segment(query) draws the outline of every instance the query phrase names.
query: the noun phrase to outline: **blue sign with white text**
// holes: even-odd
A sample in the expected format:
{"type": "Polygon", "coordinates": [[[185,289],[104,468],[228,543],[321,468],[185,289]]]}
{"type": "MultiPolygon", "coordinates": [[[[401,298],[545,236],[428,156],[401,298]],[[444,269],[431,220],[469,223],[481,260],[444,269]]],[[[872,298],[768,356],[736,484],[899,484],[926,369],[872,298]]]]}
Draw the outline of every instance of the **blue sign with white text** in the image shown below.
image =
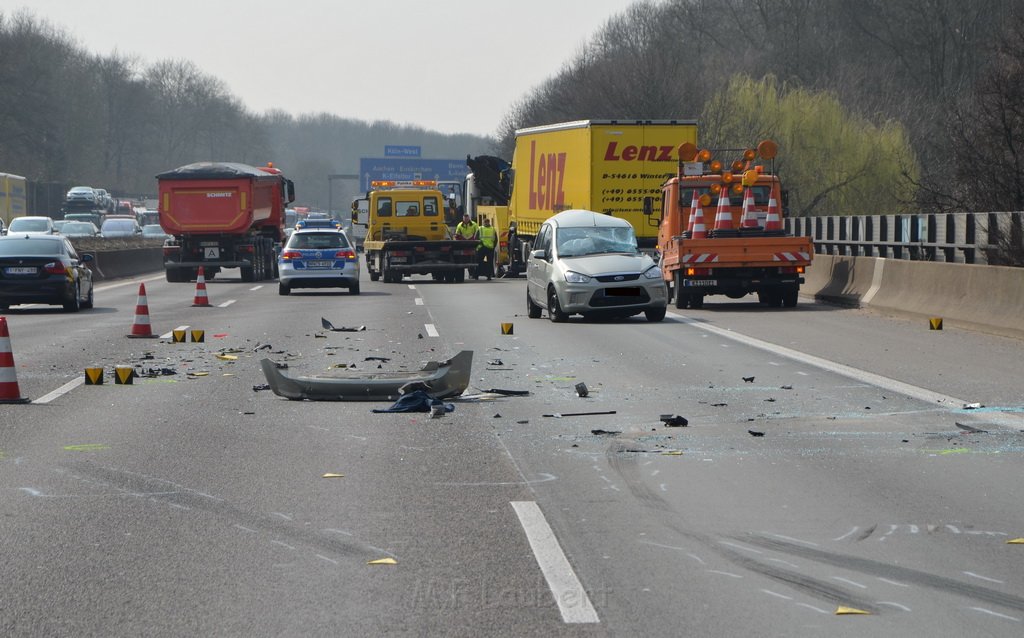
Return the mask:
{"type": "Polygon", "coordinates": [[[421,180],[454,181],[461,184],[469,171],[464,159],[426,159],[404,158],[360,158],[360,184],[363,191],[371,190],[370,181],[391,180],[398,181],[421,180]]]}
{"type": "Polygon", "coordinates": [[[384,153],[385,157],[402,157],[417,158],[421,157],[421,146],[386,145],[384,153]]]}

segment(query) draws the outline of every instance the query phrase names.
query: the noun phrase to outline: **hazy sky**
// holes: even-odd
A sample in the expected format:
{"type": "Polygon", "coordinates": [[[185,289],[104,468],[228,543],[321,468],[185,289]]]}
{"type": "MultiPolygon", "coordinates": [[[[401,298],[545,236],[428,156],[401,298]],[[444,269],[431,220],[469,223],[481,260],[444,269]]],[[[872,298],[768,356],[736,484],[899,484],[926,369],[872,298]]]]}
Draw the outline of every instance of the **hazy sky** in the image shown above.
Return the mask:
{"type": "Polygon", "coordinates": [[[623,13],[635,0],[383,0],[0,0],[0,12],[8,14],[23,8],[63,29],[87,50],[100,54],[139,55],[146,64],[167,59],[191,59],[203,72],[219,78],[251,111],[260,112],[277,107],[293,114],[323,112],[365,120],[388,120],[443,132],[494,133],[511,104],[556,72],[612,17],[623,13]]]}

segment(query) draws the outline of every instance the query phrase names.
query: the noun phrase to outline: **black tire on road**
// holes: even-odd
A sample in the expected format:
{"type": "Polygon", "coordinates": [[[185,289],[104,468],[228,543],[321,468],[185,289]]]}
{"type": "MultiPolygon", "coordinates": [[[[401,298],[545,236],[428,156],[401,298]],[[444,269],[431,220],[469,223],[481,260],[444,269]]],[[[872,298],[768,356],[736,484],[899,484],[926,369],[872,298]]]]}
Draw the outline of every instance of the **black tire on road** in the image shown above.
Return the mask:
{"type": "Polygon", "coordinates": [[[527,313],[529,318],[534,319],[540,318],[542,313],[542,308],[533,302],[527,289],[526,297],[527,305],[527,313]]]}
{"type": "Polygon", "coordinates": [[[694,292],[689,294],[689,304],[690,308],[695,309],[699,309],[703,307],[704,301],[704,294],[700,292],[694,292]]]}
{"type": "Polygon", "coordinates": [[[72,299],[63,301],[63,310],[66,312],[78,312],[80,309],[80,291],[79,284],[76,284],[72,294],[72,299]]]}
{"type": "Polygon", "coordinates": [[[783,290],[781,293],[781,297],[782,305],[787,308],[793,308],[797,306],[798,302],[798,287],[793,286],[783,290]]]}
{"type": "Polygon", "coordinates": [[[667,309],[665,306],[660,308],[652,308],[645,311],[645,316],[648,322],[659,322],[663,320],[666,315],[667,309]]]}
{"type": "Polygon", "coordinates": [[[550,287],[548,293],[548,312],[550,321],[556,323],[567,322],[569,315],[562,310],[556,293],[553,287],[550,287]]]}
{"type": "Polygon", "coordinates": [[[290,286],[282,282],[279,282],[279,287],[278,291],[279,295],[285,296],[290,294],[290,286]]]}
{"type": "Polygon", "coordinates": [[[682,270],[676,270],[673,279],[674,279],[673,286],[675,307],[678,309],[684,309],[688,306],[689,298],[688,294],[684,291],[682,270]]]}

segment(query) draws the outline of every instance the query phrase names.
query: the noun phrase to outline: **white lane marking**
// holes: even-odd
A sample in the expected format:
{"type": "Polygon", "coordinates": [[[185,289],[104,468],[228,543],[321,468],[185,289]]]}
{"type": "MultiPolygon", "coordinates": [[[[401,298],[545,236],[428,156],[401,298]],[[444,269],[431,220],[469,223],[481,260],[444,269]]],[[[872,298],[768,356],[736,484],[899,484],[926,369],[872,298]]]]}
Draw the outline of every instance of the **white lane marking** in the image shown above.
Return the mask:
{"type": "Polygon", "coordinates": [[[727,541],[720,541],[720,544],[738,549],[749,552],[757,554],[763,554],[763,552],[740,544],[727,541]]]}
{"type": "Polygon", "coordinates": [[[907,588],[909,585],[895,581],[880,577],[877,579],[885,583],[895,586],[907,588]]]}
{"type": "Polygon", "coordinates": [[[832,579],[853,586],[863,589],[868,589],[867,586],[849,579],[843,578],[844,577],[833,576],[832,579]]]}
{"type": "Polygon", "coordinates": [[[225,308],[235,303],[237,301],[233,299],[231,299],[219,305],[218,306],[218,307],[225,308]]]}
{"type": "Polygon", "coordinates": [[[256,291],[262,288],[264,286],[262,285],[258,285],[249,289],[251,291],[256,291]]]}
{"type": "Polygon", "coordinates": [[[251,533],[258,533],[258,531],[254,529],[248,528],[238,524],[235,524],[234,527],[243,531],[251,533]]]}
{"type": "Polygon", "coordinates": [[[278,540],[272,540],[271,543],[277,545],[281,546],[293,551],[296,549],[295,547],[278,540]]]}
{"type": "Polygon", "coordinates": [[[408,286],[408,289],[413,290],[415,290],[417,286],[410,284],[408,286]]]}
{"type": "Polygon", "coordinates": [[[415,304],[420,306],[424,305],[424,301],[422,297],[416,297],[414,300],[415,304]]]}
{"type": "Polygon", "coordinates": [[[425,328],[428,336],[433,337],[439,337],[439,334],[434,324],[425,324],[425,328]]]}
{"type": "Polygon", "coordinates": [[[786,600],[793,600],[793,597],[788,596],[765,589],[761,589],[760,591],[766,594],[786,600]]]}
{"type": "Polygon", "coordinates": [[[995,579],[986,577],[972,572],[966,571],[961,572],[967,576],[994,583],[999,584],[1005,584],[1005,581],[995,579]]]}
{"type": "Polygon", "coordinates": [[[884,601],[880,601],[875,604],[889,606],[897,608],[903,611],[909,612],[913,611],[908,607],[899,603],[884,601]]]}
{"type": "Polygon", "coordinates": [[[972,610],[991,615],[996,617],[1018,622],[1021,622],[1021,619],[1014,617],[995,612],[984,608],[976,607],[971,607],[972,610]]]}
{"type": "Polygon", "coordinates": [[[813,542],[787,536],[775,534],[765,533],[767,536],[771,536],[779,539],[802,544],[814,547],[818,547],[819,545],[813,542]]]}
{"type": "Polygon", "coordinates": [[[794,569],[800,569],[800,566],[785,560],[776,558],[772,558],[768,561],[774,562],[785,565],[794,569]]]}
{"type": "Polygon", "coordinates": [[[953,533],[958,534],[962,533],[961,532],[958,528],[952,525],[948,524],[944,526],[953,533]]]}
{"type": "Polygon", "coordinates": [[[519,519],[535,557],[551,591],[565,623],[596,623],[600,621],[589,597],[564,554],[552,530],[536,502],[530,501],[513,501],[511,504],[519,519]]]}
{"type": "Polygon", "coordinates": [[[31,401],[32,404],[46,404],[84,383],[84,376],[75,379],[65,384],[59,388],[35,400],[31,401]]]}
{"type": "Polygon", "coordinates": [[[315,554],[316,557],[328,562],[332,563],[332,564],[336,565],[340,564],[335,560],[323,555],[319,554],[315,554]]]}
{"type": "Polygon", "coordinates": [[[806,603],[796,603],[796,605],[807,608],[822,614],[827,614],[831,613],[826,610],[818,608],[806,603]]]}
{"type": "Polygon", "coordinates": [[[33,488],[27,487],[22,487],[18,490],[24,491],[35,497],[47,496],[42,492],[33,488]]]}
{"type": "Polygon", "coordinates": [[[165,339],[172,339],[174,330],[181,331],[187,331],[190,326],[188,325],[182,325],[184,326],[179,326],[164,334],[158,338],[165,339]]]}
{"type": "Polygon", "coordinates": [[[851,530],[842,536],[832,539],[835,542],[841,541],[853,535],[859,530],[859,526],[856,526],[851,530]]]}
{"type": "Polygon", "coordinates": [[[732,573],[718,570],[710,570],[704,570],[709,573],[722,575],[737,579],[742,579],[742,576],[737,574],[732,573]]]}
{"type": "Polygon", "coordinates": [[[968,403],[966,400],[938,393],[889,378],[777,345],[751,337],[727,330],[674,313],[668,313],[668,315],[701,330],[791,359],[803,363],[859,381],[896,392],[930,403],[937,403],[949,407],[959,408],[968,403]]]}

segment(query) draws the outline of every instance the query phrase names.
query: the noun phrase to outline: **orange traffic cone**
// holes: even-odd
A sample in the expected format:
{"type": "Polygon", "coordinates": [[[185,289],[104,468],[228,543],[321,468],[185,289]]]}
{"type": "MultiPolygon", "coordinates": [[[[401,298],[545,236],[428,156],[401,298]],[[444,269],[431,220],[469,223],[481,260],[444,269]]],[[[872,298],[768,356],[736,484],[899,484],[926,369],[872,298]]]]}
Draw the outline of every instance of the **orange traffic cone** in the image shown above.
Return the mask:
{"type": "Polygon", "coordinates": [[[151,330],[148,307],[148,303],[144,283],[140,283],[138,298],[134,319],[129,338],[149,338],[156,337],[151,330]]]}
{"type": "Polygon", "coordinates": [[[694,239],[703,239],[707,238],[707,234],[703,212],[698,194],[695,188],[691,205],[691,211],[689,227],[690,237],[694,239]]]}
{"type": "Polygon", "coordinates": [[[780,232],[783,230],[777,202],[774,197],[770,197],[767,212],[767,216],[765,222],[765,232],[780,232]]]}
{"type": "Polygon", "coordinates": [[[759,225],[756,215],[754,197],[751,189],[748,186],[745,190],[742,209],[741,224],[741,228],[757,228],[759,225]]]}
{"type": "Polygon", "coordinates": [[[723,187],[720,192],[714,227],[714,232],[729,231],[734,230],[728,187],[723,187]]]}
{"type": "Polygon", "coordinates": [[[206,287],[204,272],[204,269],[201,265],[198,270],[196,288],[193,305],[193,307],[210,307],[211,305],[208,298],[206,287]]]}
{"type": "Polygon", "coordinates": [[[16,377],[16,373],[6,317],[0,317],[0,404],[28,403],[29,399],[21,396],[19,387],[16,377]]]}

